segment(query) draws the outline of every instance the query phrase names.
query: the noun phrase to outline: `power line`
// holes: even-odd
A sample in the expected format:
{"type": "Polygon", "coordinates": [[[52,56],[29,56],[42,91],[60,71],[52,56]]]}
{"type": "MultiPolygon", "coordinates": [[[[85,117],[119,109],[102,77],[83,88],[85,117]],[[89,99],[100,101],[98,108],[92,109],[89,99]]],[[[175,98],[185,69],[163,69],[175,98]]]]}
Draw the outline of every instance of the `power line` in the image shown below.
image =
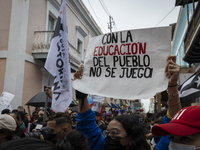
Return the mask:
{"type": "Polygon", "coordinates": [[[97,19],[101,25],[105,32],[108,32],[106,30],[101,23],[96,14],[89,0],[88,1],[91,7],[93,12],[95,15],[97,19]]]}
{"type": "Polygon", "coordinates": [[[155,25],[155,27],[163,21],[174,9],[176,7],[174,6],[170,12],[160,21],[155,25]]]}
{"type": "Polygon", "coordinates": [[[100,3],[104,10],[107,14],[109,17],[110,18],[111,16],[111,19],[109,23],[107,24],[109,24],[108,27],[111,31],[112,27],[112,22],[113,24],[113,25],[116,31],[118,31],[117,27],[113,18],[109,12],[103,0],[99,0],[100,3]],[[111,22],[111,20],[112,20],[112,21],[111,22]]]}
{"type": "Polygon", "coordinates": [[[104,10],[107,14],[109,16],[111,16],[104,3],[102,0],[99,0],[99,1],[102,6],[104,10]]]}

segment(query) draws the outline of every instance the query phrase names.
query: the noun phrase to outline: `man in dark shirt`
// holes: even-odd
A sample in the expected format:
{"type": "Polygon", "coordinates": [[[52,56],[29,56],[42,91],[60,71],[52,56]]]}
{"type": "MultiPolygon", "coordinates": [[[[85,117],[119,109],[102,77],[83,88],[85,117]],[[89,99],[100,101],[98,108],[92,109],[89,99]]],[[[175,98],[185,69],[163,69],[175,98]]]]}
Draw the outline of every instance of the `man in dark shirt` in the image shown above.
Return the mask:
{"type": "Polygon", "coordinates": [[[103,124],[100,120],[101,116],[100,118],[100,113],[96,111],[95,112],[95,116],[96,116],[95,120],[100,129],[101,129],[101,130],[103,134],[103,131],[107,129],[107,126],[103,124]]]}

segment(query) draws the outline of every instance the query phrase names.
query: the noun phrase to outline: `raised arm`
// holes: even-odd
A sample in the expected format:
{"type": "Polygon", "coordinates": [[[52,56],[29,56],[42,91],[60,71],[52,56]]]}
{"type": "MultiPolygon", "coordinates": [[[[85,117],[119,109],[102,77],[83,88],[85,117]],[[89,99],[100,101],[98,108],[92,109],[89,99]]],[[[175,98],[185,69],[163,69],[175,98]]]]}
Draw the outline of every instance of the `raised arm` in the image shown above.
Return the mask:
{"type": "MultiPolygon", "coordinates": [[[[168,89],[168,110],[167,117],[164,117],[164,123],[169,123],[170,121],[174,116],[181,108],[180,100],[179,98],[178,91],[177,82],[179,78],[179,73],[180,67],[175,63],[176,61],[176,56],[169,56],[167,59],[167,64],[165,70],[166,75],[169,79],[168,87],[167,91],[168,89]]],[[[157,144],[152,146],[154,150],[158,150],[162,149],[163,150],[167,150],[170,142],[169,135],[165,136],[163,136],[157,144]]]]}
{"type": "MultiPolygon", "coordinates": [[[[78,123],[77,124],[76,129],[81,132],[86,136],[89,141],[90,145],[90,149],[95,150],[105,150],[105,141],[101,132],[101,130],[96,123],[95,118],[95,114],[90,108],[87,98],[87,94],[81,92],[76,90],[76,97],[78,100],[78,111],[77,118],[76,118],[78,123]]],[[[81,79],[83,74],[83,65],[82,65],[78,68],[77,72],[74,75],[74,79],[81,79]]]]}
{"type": "Polygon", "coordinates": [[[176,62],[176,56],[169,56],[167,59],[168,62],[165,69],[166,76],[169,78],[168,89],[168,103],[167,101],[169,108],[168,106],[169,112],[169,114],[172,118],[181,108],[180,99],[178,93],[178,86],[177,82],[179,78],[179,73],[180,69],[179,65],[178,65],[174,62],[176,62]]]}
{"type": "MultiPolygon", "coordinates": [[[[78,101],[78,111],[81,113],[83,113],[89,110],[90,108],[87,98],[87,94],[81,92],[76,90],[76,97],[78,101]]],[[[82,64],[79,68],[78,66],[78,69],[74,75],[74,80],[79,79],[81,79],[83,74],[83,70],[84,66],[82,64]]]]}

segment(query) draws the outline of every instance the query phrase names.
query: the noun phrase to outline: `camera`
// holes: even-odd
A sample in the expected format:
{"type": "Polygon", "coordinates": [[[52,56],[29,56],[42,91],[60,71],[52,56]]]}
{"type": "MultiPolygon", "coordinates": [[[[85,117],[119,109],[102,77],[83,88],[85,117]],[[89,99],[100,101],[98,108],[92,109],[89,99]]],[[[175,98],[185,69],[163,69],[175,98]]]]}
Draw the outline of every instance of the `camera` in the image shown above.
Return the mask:
{"type": "Polygon", "coordinates": [[[54,139],[51,129],[47,127],[44,127],[42,128],[36,132],[23,133],[21,137],[21,138],[25,138],[28,137],[40,139],[40,135],[43,135],[44,139],[48,141],[51,141],[51,143],[54,139]]]}

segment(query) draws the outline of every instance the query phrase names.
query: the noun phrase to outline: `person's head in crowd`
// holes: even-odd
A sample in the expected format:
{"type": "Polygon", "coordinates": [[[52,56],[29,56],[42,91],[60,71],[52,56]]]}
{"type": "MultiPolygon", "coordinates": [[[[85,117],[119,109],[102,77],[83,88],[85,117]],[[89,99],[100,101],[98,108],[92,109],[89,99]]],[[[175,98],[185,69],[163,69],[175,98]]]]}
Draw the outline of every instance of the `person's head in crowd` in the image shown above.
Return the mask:
{"type": "Polygon", "coordinates": [[[47,122],[47,127],[49,127],[52,131],[52,133],[57,137],[55,137],[57,141],[63,140],[66,135],[67,135],[70,130],[71,132],[72,127],[72,123],[71,118],[70,116],[64,116],[66,117],[62,117],[56,118],[53,120],[47,122]]]}
{"type": "Polygon", "coordinates": [[[49,120],[53,120],[57,118],[64,117],[68,117],[70,115],[66,112],[64,113],[62,112],[59,112],[55,113],[49,117],[49,120]]]}
{"type": "Polygon", "coordinates": [[[24,112],[18,111],[17,114],[17,120],[21,123],[22,122],[25,115],[24,112]]]}
{"type": "Polygon", "coordinates": [[[105,122],[109,123],[112,119],[111,118],[111,114],[110,113],[106,113],[105,116],[105,122]]]}
{"type": "Polygon", "coordinates": [[[20,124],[18,120],[17,119],[17,114],[11,113],[10,116],[14,118],[15,121],[17,126],[16,125],[15,134],[16,136],[17,134],[20,129],[20,124]]]}
{"type": "Polygon", "coordinates": [[[70,117],[76,117],[76,116],[78,112],[75,110],[73,110],[70,115],[72,116],[70,117]]]}
{"type": "Polygon", "coordinates": [[[112,110],[110,114],[114,114],[115,112],[115,110],[112,110]]]}
{"type": "Polygon", "coordinates": [[[7,142],[1,145],[0,144],[0,149],[3,150],[59,150],[55,145],[47,141],[43,140],[36,139],[32,138],[20,138],[22,139],[18,139],[7,142]]]}
{"type": "Polygon", "coordinates": [[[40,109],[40,107],[35,107],[35,111],[41,110],[40,109]]]}
{"type": "Polygon", "coordinates": [[[78,112],[75,110],[73,110],[70,115],[72,119],[73,122],[76,122],[76,116],[78,112]],[[73,118],[74,118],[74,119],[73,120],[73,118]]]}
{"type": "Polygon", "coordinates": [[[70,131],[67,135],[64,140],[61,141],[56,144],[59,149],[62,150],[89,150],[88,142],[85,136],[80,132],[76,130],[72,130],[74,131],[70,131]]]}
{"type": "MultiPolygon", "coordinates": [[[[164,118],[159,118],[154,121],[154,125],[158,125],[163,124],[164,118]]],[[[154,134],[153,138],[154,136],[154,142],[157,144],[160,140],[162,137],[163,136],[155,136],[154,134]]],[[[152,125],[152,127],[153,127],[153,126],[152,125]]]]}
{"type": "Polygon", "coordinates": [[[137,108],[136,113],[139,114],[144,111],[143,110],[143,109],[138,109],[137,108]]]}
{"type": "Polygon", "coordinates": [[[151,128],[154,124],[155,119],[156,120],[155,114],[154,114],[152,115],[151,115],[150,120],[151,128]]]}
{"type": "Polygon", "coordinates": [[[5,114],[1,115],[0,116],[0,144],[4,143],[13,139],[15,130],[16,130],[17,125],[14,119],[14,118],[9,115],[5,114]]]}
{"type": "Polygon", "coordinates": [[[200,149],[200,116],[199,114],[200,110],[200,106],[189,106],[191,107],[186,107],[180,110],[173,118],[170,123],[166,124],[156,125],[152,128],[152,133],[156,136],[163,136],[170,135],[171,141],[169,148],[171,150],[180,150],[178,149],[190,150],[200,149]]]}
{"type": "Polygon", "coordinates": [[[68,108],[69,109],[66,109],[65,113],[68,113],[70,116],[72,112],[72,110],[68,108]]]}
{"type": "Polygon", "coordinates": [[[124,111],[123,114],[127,115],[130,114],[126,111],[124,111]]]}
{"type": "Polygon", "coordinates": [[[28,113],[26,111],[25,113],[25,117],[28,117],[28,113]]]}
{"type": "Polygon", "coordinates": [[[117,116],[109,123],[107,128],[107,132],[105,132],[106,148],[106,149],[110,150],[111,149],[116,149],[125,150],[129,149],[140,150],[150,150],[150,146],[146,141],[146,139],[143,128],[140,124],[138,120],[133,117],[129,115],[120,115],[118,116],[117,116]]]}
{"type": "Polygon", "coordinates": [[[146,114],[149,119],[150,119],[153,114],[154,113],[147,112],[146,114]]]}
{"type": "Polygon", "coordinates": [[[114,118],[115,117],[119,115],[119,111],[115,110],[114,118]]]}
{"type": "Polygon", "coordinates": [[[17,109],[13,109],[12,112],[12,113],[17,114],[18,110],[17,109]]]}
{"type": "Polygon", "coordinates": [[[101,117],[99,112],[95,111],[95,120],[98,126],[99,122],[100,124],[101,117]]]}
{"type": "Polygon", "coordinates": [[[76,129],[76,123],[77,125],[76,116],[78,112],[75,110],[73,110],[70,115],[72,120],[72,128],[73,130],[76,129]]]}
{"type": "Polygon", "coordinates": [[[163,124],[164,118],[159,118],[154,121],[154,125],[156,125],[163,124]]]}
{"type": "Polygon", "coordinates": [[[103,117],[106,113],[106,111],[103,111],[102,114],[103,117]]]}
{"type": "Polygon", "coordinates": [[[167,110],[166,109],[161,111],[157,113],[156,114],[156,120],[158,118],[162,118],[167,114],[167,110]]]}
{"type": "Polygon", "coordinates": [[[146,128],[144,127],[146,127],[145,124],[144,118],[139,114],[136,113],[128,115],[138,120],[142,127],[143,127],[145,135],[149,134],[151,132],[146,128]]]}
{"type": "Polygon", "coordinates": [[[142,112],[139,114],[143,119],[145,124],[145,127],[149,127],[150,125],[150,120],[148,118],[147,114],[142,112]]]}
{"type": "MultiPolygon", "coordinates": [[[[38,115],[37,122],[43,122],[44,114],[44,110],[41,109],[38,111],[38,115]]],[[[49,113],[50,112],[46,111],[46,121],[50,120],[49,119],[49,113]]]]}
{"type": "Polygon", "coordinates": [[[6,114],[8,115],[12,112],[8,109],[5,109],[3,110],[2,110],[1,114],[6,114]]]}
{"type": "Polygon", "coordinates": [[[25,113],[21,111],[18,111],[17,114],[17,119],[20,124],[20,129],[21,129],[25,130],[26,128],[25,124],[24,124],[23,120],[25,116],[25,113]]]}
{"type": "Polygon", "coordinates": [[[22,106],[18,106],[18,109],[17,107],[18,113],[20,111],[21,112],[25,112],[25,110],[22,106]]]}

